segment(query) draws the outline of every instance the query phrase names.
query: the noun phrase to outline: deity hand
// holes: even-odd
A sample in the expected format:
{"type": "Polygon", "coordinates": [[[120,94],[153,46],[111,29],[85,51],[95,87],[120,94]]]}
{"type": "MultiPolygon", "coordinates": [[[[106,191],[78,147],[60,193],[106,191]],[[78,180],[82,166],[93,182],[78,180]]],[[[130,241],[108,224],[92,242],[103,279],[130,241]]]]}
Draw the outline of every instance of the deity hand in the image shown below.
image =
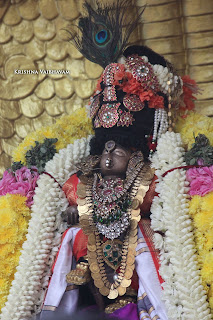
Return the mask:
{"type": "Polygon", "coordinates": [[[75,270],[71,270],[67,275],[66,277],[67,283],[71,283],[77,285],[83,285],[89,282],[91,278],[88,261],[82,262],[82,261],[78,263],[75,270]]]}
{"type": "Polygon", "coordinates": [[[72,226],[78,224],[79,222],[79,216],[77,206],[73,205],[74,206],[70,206],[63,212],[62,216],[63,220],[67,222],[68,226],[72,226]]]}

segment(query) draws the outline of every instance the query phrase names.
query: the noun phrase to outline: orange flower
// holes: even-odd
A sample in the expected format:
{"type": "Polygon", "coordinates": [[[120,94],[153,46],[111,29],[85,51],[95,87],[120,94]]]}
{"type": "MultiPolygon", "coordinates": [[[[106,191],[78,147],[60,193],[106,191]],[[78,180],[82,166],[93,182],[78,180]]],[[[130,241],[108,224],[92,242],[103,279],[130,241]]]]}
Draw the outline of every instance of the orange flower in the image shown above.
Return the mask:
{"type": "Polygon", "coordinates": [[[134,94],[138,95],[138,97],[140,93],[143,92],[143,89],[140,83],[135,79],[131,73],[127,72],[126,71],[127,81],[122,85],[121,86],[122,90],[127,93],[134,94]]]}
{"type": "Polygon", "coordinates": [[[180,105],[180,110],[184,111],[189,110],[193,110],[195,106],[194,104],[194,100],[196,100],[196,97],[192,94],[196,94],[199,93],[199,90],[195,81],[190,78],[190,77],[186,75],[182,77],[183,83],[183,93],[181,97],[182,97],[182,102],[180,105]]]}
{"type": "Polygon", "coordinates": [[[149,91],[144,91],[139,94],[139,97],[142,102],[145,101],[150,101],[151,97],[152,99],[153,93],[151,90],[147,90],[149,91]]]}
{"type": "Polygon", "coordinates": [[[154,109],[164,108],[164,98],[161,96],[157,95],[153,95],[150,100],[149,103],[149,108],[156,108],[154,109]]]}

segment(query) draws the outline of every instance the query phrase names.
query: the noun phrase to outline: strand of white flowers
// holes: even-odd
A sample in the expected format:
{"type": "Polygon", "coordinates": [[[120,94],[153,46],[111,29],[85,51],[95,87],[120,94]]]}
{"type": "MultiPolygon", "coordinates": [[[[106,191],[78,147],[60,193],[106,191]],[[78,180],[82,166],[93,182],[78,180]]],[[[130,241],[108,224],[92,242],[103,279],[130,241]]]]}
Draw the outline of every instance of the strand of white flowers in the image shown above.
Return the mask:
{"type": "MultiPolygon", "coordinates": [[[[34,313],[38,313],[47,287],[50,275],[50,270],[54,259],[59,247],[62,234],[66,227],[61,218],[61,213],[68,207],[68,202],[63,192],[58,184],[54,179],[44,173],[38,180],[38,186],[35,191],[34,202],[32,209],[32,216],[29,224],[27,238],[23,245],[22,251],[18,267],[4,308],[2,309],[1,320],[22,320],[29,319],[34,313]]],[[[76,171],[76,164],[88,155],[90,137],[77,140],[73,145],[69,145],[58,154],[46,165],[46,172],[49,168],[49,173],[60,180],[60,183],[64,183],[68,177],[76,171]]]]}
{"type": "Polygon", "coordinates": [[[25,319],[31,316],[32,309],[33,309],[40,294],[40,282],[43,276],[45,269],[45,262],[48,258],[50,254],[50,246],[53,240],[55,228],[55,224],[56,216],[63,210],[66,205],[66,200],[63,196],[61,188],[58,185],[53,179],[45,175],[41,175],[38,181],[38,186],[34,199],[35,205],[32,206],[32,217],[29,223],[27,238],[23,245],[22,251],[17,270],[6,304],[2,311],[1,320],[11,319],[16,320],[21,319],[25,319]]]}
{"type": "Polygon", "coordinates": [[[168,312],[168,316],[170,320],[189,320],[196,319],[198,314],[200,319],[204,320],[211,319],[210,311],[206,299],[206,293],[201,283],[200,274],[195,253],[195,247],[191,220],[188,214],[188,184],[185,179],[185,171],[182,169],[172,171],[162,178],[162,174],[168,170],[179,166],[186,165],[183,161],[183,150],[180,135],[172,132],[167,132],[159,139],[158,144],[157,151],[153,157],[152,164],[156,169],[156,173],[159,182],[156,188],[159,197],[155,197],[151,209],[151,225],[155,233],[155,247],[160,250],[160,260],[161,262],[160,273],[165,281],[163,285],[163,296],[168,312]],[[157,232],[163,233],[163,236],[157,232]]]}
{"type": "MultiPolygon", "coordinates": [[[[45,170],[49,173],[62,185],[66,182],[69,177],[76,172],[76,165],[84,158],[89,155],[90,147],[90,141],[92,137],[91,135],[86,138],[78,139],[72,144],[68,145],[65,149],[61,149],[58,154],[55,155],[53,159],[49,161],[46,165],[45,170]]],[[[55,225],[56,231],[52,245],[51,244],[52,250],[47,263],[46,266],[45,274],[41,282],[42,290],[40,296],[40,301],[37,302],[36,306],[36,313],[38,313],[43,302],[45,293],[48,286],[49,281],[51,274],[51,268],[53,263],[61,241],[61,236],[67,227],[67,225],[62,224],[61,214],[57,215],[55,225]]]]}
{"type": "Polygon", "coordinates": [[[169,87],[172,93],[177,85],[179,78],[177,75],[174,75],[170,72],[169,71],[167,67],[162,67],[164,66],[156,64],[154,65],[153,66],[153,70],[157,78],[161,88],[161,91],[165,93],[166,94],[168,94],[168,91],[169,87]],[[168,81],[170,81],[170,85],[168,85],[168,81]]]}

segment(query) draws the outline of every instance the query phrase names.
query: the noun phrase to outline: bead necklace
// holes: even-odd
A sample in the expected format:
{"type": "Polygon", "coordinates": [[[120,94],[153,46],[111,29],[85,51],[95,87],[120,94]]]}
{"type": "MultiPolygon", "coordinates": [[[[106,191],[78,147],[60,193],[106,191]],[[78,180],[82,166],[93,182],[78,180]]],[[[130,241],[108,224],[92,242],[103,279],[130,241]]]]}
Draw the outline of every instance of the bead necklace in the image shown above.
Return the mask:
{"type": "Polygon", "coordinates": [[[126,180],[122,180],[121,178],[109,179],[105,180],[104,178],[98,179],[98,174],[94,174],[94,180],[92,189],[93,207],[93,215],[92,217],[98,231],[102,234],[109,239],[113,239],[117,238],[128,228],[130,221],[130,215],[129,213],[132,200],[131,196],[129,191],[136,177],[140,171],[144,163],[139,161],[132,174],[128,176],[126,180]]]}

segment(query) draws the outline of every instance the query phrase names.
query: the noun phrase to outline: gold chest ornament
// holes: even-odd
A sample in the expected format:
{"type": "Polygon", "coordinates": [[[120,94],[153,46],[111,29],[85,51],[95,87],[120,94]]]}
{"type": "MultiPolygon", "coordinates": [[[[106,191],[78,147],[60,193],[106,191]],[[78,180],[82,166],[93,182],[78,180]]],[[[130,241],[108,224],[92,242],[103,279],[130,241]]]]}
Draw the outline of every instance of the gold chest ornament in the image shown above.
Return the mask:
{"type": "Polygon", "coordinates": [[[97,230],[92,218],[93,212],[92,185],[91,183],[85,184],[79,182],[77,189],[77,200],[80,224],[83,231],[88,237],[88,244],[87,244],[89,268],[95,285],[103,296],[106,296],[110,299],[114,299],[125,294],[127,288],[131,285],[131,280],[135,266],[135,260],[137,241],[137,231],[138,223],[141,219],[140,214],[140,207],[142,203],[154,175],[153,171],[148,164],[144,164],[140,172],[135,179],[130,191],[130,195],[132,200],[131,207],[127,210],[130,217],[130,224],[125,236],[123,242],[118,239],[103,241],[102,242],[100,234],[97,230]],[[108,280],[105,268],[105,264],[106,264],[116,271],[119,266],[119,271],[113,279],[113,283],[108,280]]]}

